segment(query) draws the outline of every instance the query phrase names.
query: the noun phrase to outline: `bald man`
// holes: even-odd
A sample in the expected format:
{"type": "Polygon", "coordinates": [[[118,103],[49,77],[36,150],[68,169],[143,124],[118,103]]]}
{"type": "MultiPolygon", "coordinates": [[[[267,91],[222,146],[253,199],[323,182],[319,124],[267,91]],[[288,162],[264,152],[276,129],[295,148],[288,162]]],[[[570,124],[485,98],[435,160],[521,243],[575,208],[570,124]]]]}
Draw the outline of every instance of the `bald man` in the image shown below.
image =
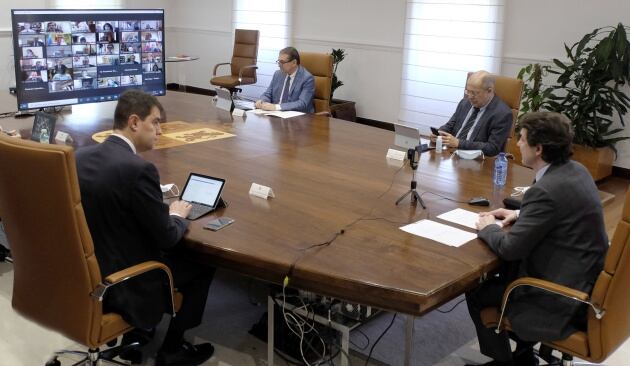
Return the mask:
{"type": "Polygon", "coordinates": [[[465,150],[482,150],[485,156],[494,156],[503,150],[511,129],[513,120],[512,111],[499,97],[494,94],[495,88],[495,77],[486,71],[481,70],[470,75],[466,84],[465,96],[459,103],[454,114],[447,123],[439,128],[439,133],[443,138],[443,144],[449,147],[465,150]]]}

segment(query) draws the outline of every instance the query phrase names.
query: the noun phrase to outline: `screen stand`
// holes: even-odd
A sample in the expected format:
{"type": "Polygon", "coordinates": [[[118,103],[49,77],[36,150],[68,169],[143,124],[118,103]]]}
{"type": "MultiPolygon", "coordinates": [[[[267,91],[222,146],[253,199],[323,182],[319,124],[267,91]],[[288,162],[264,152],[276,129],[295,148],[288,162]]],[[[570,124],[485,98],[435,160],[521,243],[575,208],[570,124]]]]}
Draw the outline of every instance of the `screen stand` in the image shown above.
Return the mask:
{"type": "Polygon", "coordinates": [[[223,208],[227,208],[229,204],[228,203],[227,201],[226,201],[221,197],[218,202],[215,209],[223,208]]]}

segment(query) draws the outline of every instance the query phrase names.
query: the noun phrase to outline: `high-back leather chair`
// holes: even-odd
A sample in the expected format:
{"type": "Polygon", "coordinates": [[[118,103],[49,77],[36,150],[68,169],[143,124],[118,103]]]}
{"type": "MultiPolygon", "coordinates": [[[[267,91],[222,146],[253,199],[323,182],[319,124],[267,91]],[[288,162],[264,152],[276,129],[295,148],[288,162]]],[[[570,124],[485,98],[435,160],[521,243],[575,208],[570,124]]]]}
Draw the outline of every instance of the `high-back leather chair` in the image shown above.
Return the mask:
{"type": "Polygon", "coordinates": [[[630,336],[630,317],[627,312],[630,307],[630,234],[630,193],[626,195],[621,219],[616,228],[605,261],[604,266],[595,283],[591,295],[555,283],[533,278],[522,278],[511,283],[504,293],[501,309],[495,308],[489,308],[483,309],[481,315],[483,323],[488,327],[498,327],[510,330],[509,321],[502,316],[505,310],[507,301],[512,289],[521,286],[532,286],[541,289],[588,304],[587,321],[587,331],[577,331],[564,340],[543,343],[547,346],[563,353],[564,365],[573,365],[572,358],[574,356],[595,363],[601,363],[630,336]]]}
{"type": "Polygon", "coordinates": [[[501,98],[512,110],[513,116],[513,122],[510,134],[506,143],[506,151],[514,155],[515,157],[515,162],[521,164],[520,151],[516,145],[518,139],[515,137],[515,127],[520,108],[523,86],[523,81],[520,79],[497,75],[495,81],[495,94],[501,98]]]}
{"type": "Polygon", "coordinates": [[[228,89],[233,93],[240,90],[237,86],[255,84],[257,80],[256,72],[257,66],[256,67],[259,41],[259,30],[235,29],[235,36],[233,52],[231,62],[221,63],[214,65],[213,74],[210,84],[228,89]],[[217,69],[223,65],[230,65],[230,75],[217,76],[217,69]]]}
{"type": "MultiPolygon", "coordinates": [[[[14,278],[12,305],[15,310],[25,317],[88,347],[85,364],[96,365],[94,360],[115,357],[120,348],[99,352],[99,347],[133,328],[116,313],[103,313],[102,300],[107,289],[125,280],[150,270],[159,269],[167,274],[172,286],[172,277],[169,268],[158,262],[145,262],[112,274],[102,280],[92,240],[82,207],[73,149],[67,146],[43,144],[0,135],[0,213],[12,251],[14,278]]],[[[182,303],[179,293],[173,303],[182,303]]],[[[54,359],[49,364],[59,364],[54,359]]],[[[60,351],[56,355],[68,352],[60,351]]]]}
{"type": "Polygon", "coordinates": [[[313,75],[315,80],[314,108],[316,113],[330,113],[330,103],[332,79],[333,67],[333,59],[332,55],[324,53],[300,52],[300,59],[301,65],[313,75]]]}

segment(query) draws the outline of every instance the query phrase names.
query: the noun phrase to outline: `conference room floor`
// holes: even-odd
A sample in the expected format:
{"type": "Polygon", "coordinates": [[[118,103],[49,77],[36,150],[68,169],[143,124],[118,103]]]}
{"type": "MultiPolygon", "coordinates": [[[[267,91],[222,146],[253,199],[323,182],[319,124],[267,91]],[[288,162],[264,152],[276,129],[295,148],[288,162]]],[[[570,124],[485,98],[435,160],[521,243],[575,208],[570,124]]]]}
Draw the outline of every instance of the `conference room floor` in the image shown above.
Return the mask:
{"type": "MultiPolygon", "coordinates": [[[[2,320],[0,324],[0,365],[25,366],[43,365],[54,351],[66,348],[81,350],[82,348],[70,340],[27,320],[15,313],[11,306],[11,297],[13,277],[12,264],[3,262],[0,265],[0,316],[2,320]]],[[[216,351],[214,356],[202,366],[247,366],[266,365],[266,344],[245,332],[240,335],[230,335],[234,337],[240,337],[238,350],[224,346],[221,339],[204,339],[196,336],[194,342],[211,341],[215,347],[216,351]]],[[[461,366],[468,362],[482,363],[488,360],[479,354],[476,340],[473,340],[439,362],[435,366],[461,366]]],[[[604,363],[608,366],[626,366],[630,357],[630,340],[628,340],[604,363]]],[[[364,365],[365,359],[352,355],[351,365],[364,365]]],[[[61,358],[62,365],[66,366],[73,363],[74,358],[61,358]]],[[[149,358],[143,365],[153,366],[153,360],[149,358]]],[[[378,366],[383,364],[379,362],[370,362],[369,365],[378,366]]],[[[282,360],[277,359],[276,363],[283,366],[282,360]]],[[[337,360],[334,364],[340,364],[337,360]]]]}

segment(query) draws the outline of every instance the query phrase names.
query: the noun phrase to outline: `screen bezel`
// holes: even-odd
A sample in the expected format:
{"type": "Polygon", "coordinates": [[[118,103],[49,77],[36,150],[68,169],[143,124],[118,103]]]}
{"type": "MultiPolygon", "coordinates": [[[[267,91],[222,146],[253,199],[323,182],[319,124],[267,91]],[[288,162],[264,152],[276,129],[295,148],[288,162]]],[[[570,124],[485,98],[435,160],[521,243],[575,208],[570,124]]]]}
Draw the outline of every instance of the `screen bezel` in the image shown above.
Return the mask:
{"type": "Polygon", "coordinates": [[[221,198],[222,192],[225,186],[226,181],[225,179],[209,176],[196,173],[190,173],[185,184],[180,196],[182,200],[185,193],[189,183],[192,177],[194,176],[217,181],[221,182],[221,186],[218,193],[216,198],[211,207],[206,204],[199,202],[191,202],[213,208],[217,206],[221,198]]]}
{"type": "MultiPolygon", "coordinates": [[[[16,99],[17,109],[21,111],[79,104],[107,102],[117,100],[119,95],[129,89],[142,89],[156,96],[166,96],[166,44],[164,14],[164,9],[156,8],[145,8],[141,9],[11,9],[11,19],[14,67],[16,90],[16,99]],[[40,105],[29,105],[39,103],[34,101],[25,102],[22,77],[21,54],[21,48],[19,44],[19,36],[17,24],[26,20],[17,20],[16,16],[23,16],[25,12],[37,17],[48,15],[56,16],[84,14],[87,19],[91,14],[100,17],[104,15],[114,15],[140,13],[152,13],[157,15],[158,20],[162,22],[162,58],[161,85],[156,89],[145,89],[143,85],[120,85],[115,88],[99,88],[91,89],[82,95],[62,95],[56,100],[42,100],[40,105]]],[[[73,93],[86,90],[74,90],[69,93],[73,93]]],[[[137,31],[142,33],[142,28],[137,31]]],[[[41,34],[47,34],[44,30],[41,34]]],[[[121,38],[119,44],[123,43],[121,38]]],[[[119,30],[118,35],[123,31],[119,30]]],[[[50,97],[50,92],[46,95],[50,97]]]]}

